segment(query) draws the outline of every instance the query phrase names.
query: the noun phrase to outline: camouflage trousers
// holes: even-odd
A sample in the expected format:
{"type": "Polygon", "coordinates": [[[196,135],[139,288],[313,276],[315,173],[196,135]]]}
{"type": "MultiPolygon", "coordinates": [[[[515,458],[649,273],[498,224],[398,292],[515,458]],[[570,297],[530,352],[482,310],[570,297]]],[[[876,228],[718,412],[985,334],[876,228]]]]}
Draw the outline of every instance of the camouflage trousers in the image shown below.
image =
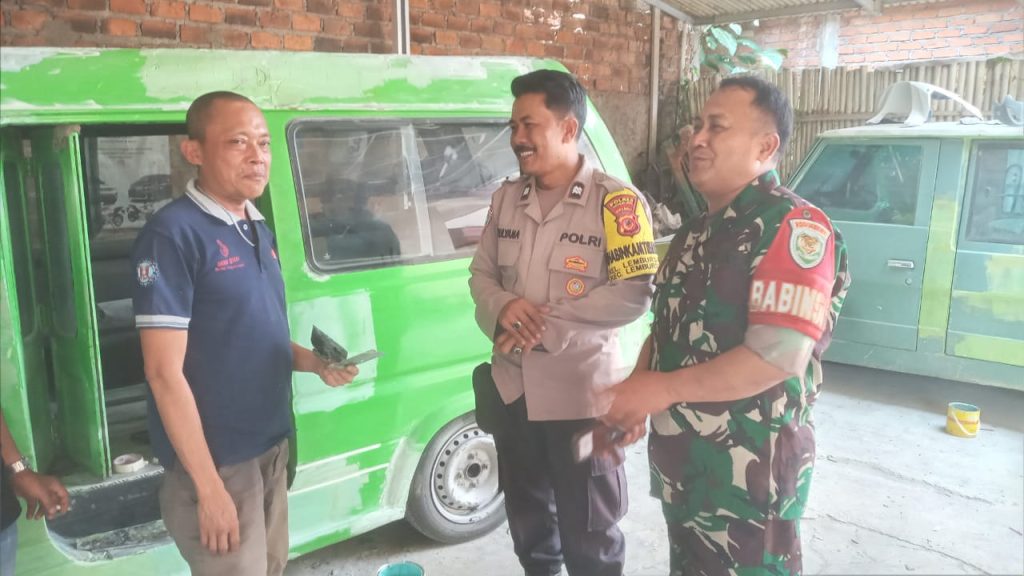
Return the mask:
{"type": "Polygon", "coordinates": [[[695,518],[681,507],[663,502],[663,512],[667,523],[670,546],[670,576],[796,576],[802,572],[802,559],[799,532],[799,520],[750,520],[702,513],[695,518]]]}

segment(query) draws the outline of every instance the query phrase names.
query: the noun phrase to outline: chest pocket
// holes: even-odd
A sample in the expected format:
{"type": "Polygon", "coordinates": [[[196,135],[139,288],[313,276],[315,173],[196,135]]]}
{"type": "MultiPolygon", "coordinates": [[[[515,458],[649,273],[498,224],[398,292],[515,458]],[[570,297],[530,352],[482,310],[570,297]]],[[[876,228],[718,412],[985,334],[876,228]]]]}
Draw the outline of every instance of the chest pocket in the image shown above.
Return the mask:
{"type": "Polygon", "coordinates": [[[605,252],[599,248],[579,246],[572,244],[559,244],[554,247],[549,263],[549,301],[554,302],[568,298],[573,299],[583,296],[602,283],[605,252]]]}
{"type": "Polygon", "coordinates": [[[518,272],[517,267],[520,255],[521,245],[521,241],[517,240],[508,240],[500,239],[498,243],[497,260],[500,276],[501,284],[504,289],[509,291],[513,290],[518,276],[518,272]]]}
{"type": "Polygon", "coordinates": [[[730,239],[730,242],[720,242],[707,244],[706,263],[707,287],[703,321],[705,330],[714,333],[720,349],[730,348],[741,343],[746,329],[750,280],[750,265],[751,257],[748,251],[730,239]]]}

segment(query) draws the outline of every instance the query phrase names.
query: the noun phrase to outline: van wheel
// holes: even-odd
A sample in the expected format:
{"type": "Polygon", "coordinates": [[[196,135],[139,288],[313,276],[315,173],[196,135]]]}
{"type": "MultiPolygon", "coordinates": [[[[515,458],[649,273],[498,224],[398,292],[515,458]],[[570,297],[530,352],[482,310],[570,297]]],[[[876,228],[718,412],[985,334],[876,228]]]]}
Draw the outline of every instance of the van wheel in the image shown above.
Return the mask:
{"type": "Polygon", "coordinates": [[[503,523],[506,517],[503,494],[499,487],[497,454],[493,438],[477,426],[472,412],[449,422],[431,441],[420,460],[410,491],[406,517],[410,524],[427,537],[442,543],[450,544],[468,541],[488,533],[503,523]]]}

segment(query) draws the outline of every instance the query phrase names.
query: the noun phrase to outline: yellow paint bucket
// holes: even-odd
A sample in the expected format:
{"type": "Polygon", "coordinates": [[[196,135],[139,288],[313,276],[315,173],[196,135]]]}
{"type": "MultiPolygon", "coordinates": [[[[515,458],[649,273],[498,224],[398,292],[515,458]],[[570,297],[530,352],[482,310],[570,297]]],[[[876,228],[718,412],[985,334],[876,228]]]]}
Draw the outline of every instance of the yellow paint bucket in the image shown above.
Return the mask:
{"type": "Polygon", "coordinates": [[[948,404],[946,429],[949,434],[960,437],[968,438],[972,438],[976,436],[980,425],[980,410],[977,406],[969,404],[957,402],[953,402],[948,404]]]}

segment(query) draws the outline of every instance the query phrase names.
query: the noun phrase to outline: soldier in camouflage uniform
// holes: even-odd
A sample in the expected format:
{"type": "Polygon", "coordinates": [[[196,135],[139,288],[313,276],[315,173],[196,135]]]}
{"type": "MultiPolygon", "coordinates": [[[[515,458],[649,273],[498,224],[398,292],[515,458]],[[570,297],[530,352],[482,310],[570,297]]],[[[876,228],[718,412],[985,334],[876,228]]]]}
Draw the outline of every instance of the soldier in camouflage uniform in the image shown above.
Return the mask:
{"type": "Polygon", "coordinates": [[[787,100],[773,85],[751,76],[725,79],[706,104],[689,145],[686,163],[694,186],[708,202],[708,210],[685,223],[677,233],[657,275],[652,331],[632,376],[614,388],[615,401],[605,420],[626,428],[651,415],[649,446],[652,495],[662,500],[671,546],[671,576],[726,574],[798,574],[802,570],[799,521],[807,501],[815,454],[812,408],[822,380],[821,361],[850,282],[845,245],[840,234],[823,212],[781,186],[774,167],[790,133],[793,116],[787,100]]]}

